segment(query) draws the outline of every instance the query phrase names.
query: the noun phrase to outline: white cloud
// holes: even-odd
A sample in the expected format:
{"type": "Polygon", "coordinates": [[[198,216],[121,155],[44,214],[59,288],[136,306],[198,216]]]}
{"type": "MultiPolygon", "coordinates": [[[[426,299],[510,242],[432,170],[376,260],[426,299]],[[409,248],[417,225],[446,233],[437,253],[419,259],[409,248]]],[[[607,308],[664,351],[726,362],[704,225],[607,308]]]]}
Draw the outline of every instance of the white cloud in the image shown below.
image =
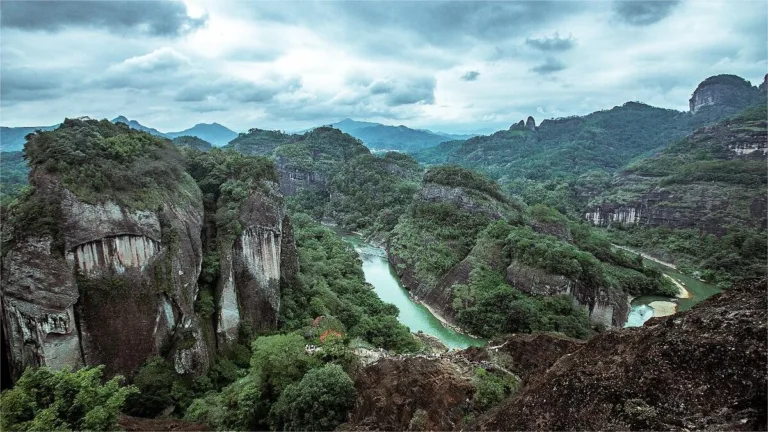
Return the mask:
{"type": "Polygon", "coordinates": [[[457,132],[506,128],[529,115],[549,117],[582,114],[636,100],[683,111],[695,86],[708,75],[735,73],[756,83],[768,68],[766,40],[768,6],[763,2],[709,2],[687,1],[663,7],[591,2],[400,3],[328,2],[238,2],[185,0],[185,15],[178,15],[179,28],[126,34],[125,27],[146,18],[146,13],[131,21],[116,21],[117,30],[111,32],[108,21],[69,20],[65,26],[49,25],[45,32],[28,28],[32,23],[3,29],[0,47],[3,86],[2,123],[6,125],[54,124],[66,116],[113,117],[120,113],[162,130],[179,130],[197,122],[217,121],[242,131],[252,127],[296,130],[349,117],[457,132]],[[187,28],[184,23],[202,22],[206,24],[187,28]]]}

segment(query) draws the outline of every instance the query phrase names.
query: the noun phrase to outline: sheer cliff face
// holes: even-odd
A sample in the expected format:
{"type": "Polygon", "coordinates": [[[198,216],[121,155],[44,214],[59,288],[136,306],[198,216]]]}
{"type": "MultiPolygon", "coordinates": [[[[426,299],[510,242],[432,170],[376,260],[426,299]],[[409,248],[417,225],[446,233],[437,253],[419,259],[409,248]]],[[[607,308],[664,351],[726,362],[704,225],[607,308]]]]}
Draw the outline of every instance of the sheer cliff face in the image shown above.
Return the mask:
{"type": "Polygon", "coordinates": [[[725,114],[731,113],[732,114],[752,104],[759,96],[760,92],[758,87],[751,86],[749,82],[735,75],[720,75],[708,78],[698,85],[689,101],[690,112],[696,113],[707,107],[716,110],[725,114]]]}
{"type": "Polygon", "coordinates": [[[220,301],[217,329],[220,342],[227,343],[236,340],[239,326],[243,325],[257,331],[277,328],[277,319],[280,307],[280,282],[294,277],[299,267],[292,233],[281,195],[276,184],[270,184],[270,189],[266,192],[255,192],[242,205],[239,218],[243,229],[231,245],[220,245],[221,267],[221,275],[218,289],[220,301]]]}
{"type": "Polygon", "coordinates": [[[202,205],[199,193],[183,197],[178,203],[166,205],[156,211],[130,211],[111,202],[93,205],[82,202],[51,175],[32,175],[38,194],[46,194],[60,208],[59,239],[49,236],[29,237],[17,243],[3,259],[3,316],[12,374],[17,377],[27,365],[44,365],[57,368],[105,364],[109,373],[129,373],[148,357],[171,348],[178,371],[199,373],[208,368],[209,349],[205,345],[183,346],[174,343],[174,336],[182,331],[191,334],[200,333],[192,306],[197,293],[197,278],[200,272],[202,205]],[[53,245],[63,244],[63,251],[53,245]]]}
{"type": "MultiPolygon", "coordinates": [[[[60,213],[56,235],[32,235],[16,243],[2,259],[2,323],[11,377],[18,377],[26,366],[48,366],[55,369],[104,364],[110,374],[130,374],[147,358],[158,354],[170,359],[179,373],[201,374],[207,370],[217,345],[202,329],[206,324],[195,314],[194,303],[199,294],[197,281],[201,271],[203,207],[199,190],[195,187],[184,187],[175,201],[155,211],[132,211],[110,202],[95,205],[84,203],[60,184],[55,176],[32,174],[37,194],[43,194],[55,202],[60,213]]],[[[238,325],[244,321],[253,329],[275,328],[280,304],[280,281],[294,277],[298,267],[292,232],[276,185],[272,185],[270,193],[253,193],[241,207],[240,221],[245,228],[223,255],[218,321],[218,331],[229,336],[236,336],[238,325]],[[287,268],[292,274],[287,276],[280,268],[287,268]]]]}

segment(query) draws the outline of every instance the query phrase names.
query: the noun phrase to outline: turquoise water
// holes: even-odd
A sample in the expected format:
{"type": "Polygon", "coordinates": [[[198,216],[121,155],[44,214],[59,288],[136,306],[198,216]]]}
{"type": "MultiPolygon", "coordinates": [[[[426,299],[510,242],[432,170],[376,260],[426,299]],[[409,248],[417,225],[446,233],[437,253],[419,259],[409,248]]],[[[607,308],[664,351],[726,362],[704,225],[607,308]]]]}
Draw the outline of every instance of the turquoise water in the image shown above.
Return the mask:
{"type": "Polygon", "coordinates": [[[676,280],[680,283],[688,290],[691,295],[689,298],[683,299],[663,297],[661,296],[641,296],[632,300],[631,305],[631,309],[625,327],[636,327],[641,326],[649,319],[653,316],[653,310],[648,304],[654,301],[669,301],[677,304],[677,311],[685,311],[709,297],[722,292],[717,286],[703,282],[695,278],[682,274],[671,268],[650,260],[644,259],[644,264],[647,266],[655,267],[676,280]]]}
{"type": "Polygon", "coordinates": [[[484,340],[473,338],[455,331],[446,327],[425,307],[413,301],[409,295],[407,290],[402,287],[397,276],[388,261],[385,251],[381,248],[375,247],[365,243],[357,236],[344,234],[343,238],[354,246],[362,261],[362,266],[366,281],[372,285],[377,295],[385,302],[394,304],[399,310],[398,320],[413,332],[421,331],[439,338],[447,347],[462,349],[471,346],[481,346],[485,344],[484,340]]]}

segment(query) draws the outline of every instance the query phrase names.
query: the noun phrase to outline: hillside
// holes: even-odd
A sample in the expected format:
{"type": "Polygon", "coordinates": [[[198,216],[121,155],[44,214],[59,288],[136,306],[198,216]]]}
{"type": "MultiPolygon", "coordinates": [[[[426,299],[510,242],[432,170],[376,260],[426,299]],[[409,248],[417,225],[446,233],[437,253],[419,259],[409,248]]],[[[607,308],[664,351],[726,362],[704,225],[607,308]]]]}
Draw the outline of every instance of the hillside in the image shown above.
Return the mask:
{"type": "Polygon", "coordinates": [[[583,216],[595,225],[613,228],[615,240],[670,258],[686,267],[703,270],[705,278],[726,283],[738,277],[757,276],[765,273],[766,227],[766,146],[768,131],[765,105],[749,109],[732,119],[698,130],[684,139],[672,144],[658,155],[632,164],[612,179],[605,190],[589,202],[583,216]]]}
{"type": "Polygon", "coordinates": [[[688,113],[658,108],[636,102],[629,102],[611,109],[592,113],[588,115],[544,120],[537,128],[532,118],[491,135],[444,143],[434,148],[412,153],[416,159],[427,164],[452,163],[487,173],[490,177],[505,184],[520,178],[539,180],[565,179],[594,170],[615,172],[636,158],[653,155],[669,143],[682,138],[697,128],[720,120],[743,108],[759,103],[762,90],[735,76],[718,76],[704,81],[694,93],[693,100],[699,100],[688,113]]]}
{"type": "Polygon", "coordinates": [[[542,330],[559,331],[575,337],[586,337],[591,333],[589,319],[597,326],[621,326],[626,322],[629,306],[628,297],[643,294],[669,295],[674,293],[658,272],[648,268],[619,252],[614,252],[606,238],[586,224],[571,221],[557,211],[542,205],[527,207],[504,196],[497,184],[482,175],[454,166],[431,168],[425,176],[423,184],[392,232],[387,244],[391,262],[405,287],[450,322],[459,324],[463,329],[487,338],[509,333],[542,330]],[[585,307],[572,309],[574,303],[585,307]]]}

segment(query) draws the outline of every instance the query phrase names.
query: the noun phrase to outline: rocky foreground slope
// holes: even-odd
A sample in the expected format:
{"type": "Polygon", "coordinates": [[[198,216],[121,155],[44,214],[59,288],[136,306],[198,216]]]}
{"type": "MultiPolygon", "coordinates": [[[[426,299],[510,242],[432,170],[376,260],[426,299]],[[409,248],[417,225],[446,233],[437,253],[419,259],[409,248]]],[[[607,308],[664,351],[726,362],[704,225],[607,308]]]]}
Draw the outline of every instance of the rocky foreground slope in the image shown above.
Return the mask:
{"type": "Polygon", "coordinates": [[[546,372],[534,378],[524,389],[481,418],[469,428],[484,430],[602,430],[655,429],[765,430],[768,376],[766,279],[741,284],[730,291],[707,300],[692,310],[661,319],[653,319],[640,328],[607,332],[595,337],[577,351],[561,358],[546,372]]]}
{"type": "Polygon", "coordinates": [[[420,356],[385,357],[364,368],[355,380],[359,397],[344,429],[353,430],[666,430],[674,429],[743,430],[765,430],[768,376],[766,279],[739,284],[730,291],[711,298],[691,310],[668,317],[651,319],[644,327],[606,331],[585,342],[551,334],[515,335],[490,343],[488,348],[475,348],[439,356],[420,356]],[[519,391],[483,414],[478,408],[472,372],[477,367],[515,375],[522,385],[519,391]]]}

